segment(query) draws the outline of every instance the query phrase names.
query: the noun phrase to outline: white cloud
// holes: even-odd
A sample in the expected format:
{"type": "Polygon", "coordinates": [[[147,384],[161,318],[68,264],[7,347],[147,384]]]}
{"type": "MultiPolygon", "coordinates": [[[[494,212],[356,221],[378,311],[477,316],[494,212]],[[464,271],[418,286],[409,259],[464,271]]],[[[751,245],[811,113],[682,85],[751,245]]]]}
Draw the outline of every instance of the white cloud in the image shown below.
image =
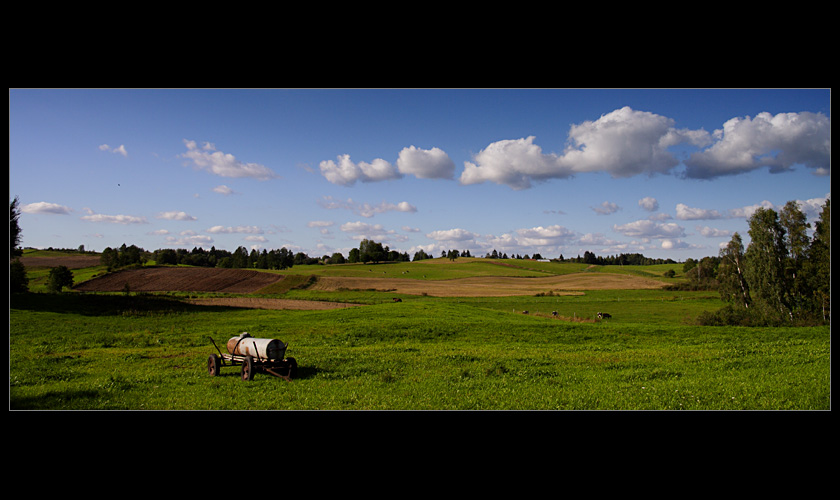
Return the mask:
{"type": "Polygon", "coordinates": [[[387,241],[392,239],[396,241],[405,241],[404,237],[396,235],[395,231],[386,229],[380,224],[374,225],[358,221],[345,223],[340,226],[341,231],[349,234],[353,237],[359,239],[370,239],[379,242],[387,241]]]}
{"type": "Polygon", "coordinates": [[[244,163],[238,160],[232,155],[217,151],[214,145],[206,141],[200,150],[195,141],[183,139],[188,151],[180,156],[192,160],[196,167],[223,177],[242,178],[254,178],[260,180],[266,180],[278,177],[271,169],[256,163],[244,163]]]}
{"type": "Polygon", "coordinates": [[[702,131],[676,130],[672,119],[648,112],[636,111],[627,106],[604,115],[596,121],[586,121],[579,125],[572,125],[569,134],[570,145],[564,153],[561,163],[577,172],[587,172],[602,171],[610,173],[614,177],[628,177],[640,174],[665,173],[680,163],[666,148],[686,142],[697,145],[709,143],[708,133],[702,131]]]}
{"type": "Polygon", "coordinates": [[[517,241],[519,245],[530,247],[560,246],[567,243],[575,237],[576,233],[562,226],[557,225],[553,225],[548,227],[541,226],[528,229],[520,229],[516,231],[518,236],[517,241]]]}
{"type": "Polygon", "coordinates": [[[635,111],[627,106],[604,115],[594,121],[586,121],[578,125],[572,125],[568,137],[568,146],[562,155],[543,154],[541,148],[533,143],[534,137],[494,142],[474,157],[474,162],[465,162],[465,169],[461,177],[461,184],[472,184],[488,181],[507,185],[514,189],[530,188],[532,180],[543,180],[555,178],[568,178],[577,173],[592,172],[605,172],[616,178],[629,177],[641,174],[667,173],[680,163],[666,148],[683,143],[704,146],[710,143],[710,135],[702,130],[675,129],[673,119],[647,112],[635,111]]]}
{"type": "Polygon", "coordinates": [[[678,239],[663,239],[661,242],[661,248],[665,250],[695,249],[704,248],[699,245],[690,244],[678,239]]]}
{"type": "Polygon", "coordinates": [[[418,149],[413,145],[400,151],[397,162],[397,167],[401,174],[410,174],[422,179],[440,178],[445,179],[453,179],[455,167],[454,163],[445,152],[438,148],[434,147],[430,150],[418,149]]]}
{"type": "Polygon", "coordinates": [[[655,198],[651,197],[646,197],[638,200],[638,205],[643,209],[647,211],[652,212],[658,210],[659,206],[658,202],[655,198]]]}
{"type": "Polygon", "coordinates": [[[188,221],[194,221],[198,219],[182,211],[170,211],[168,212],[162,212],[157,215],[157,219],[171,220],[188,221]]]}
{"type": "Polygon", "coordinates": [[[730,209],[728,212],[729,217],[734,218],[750,218],[755,212],[759,208],[774,209],[774,205],[770,202],[764,199],[760,204],[756,204],[733,209],[730,209]]]}
{"type": "Polygon", "coordinates": [[[21,207],[21,212],[32,214],[50,214],[67,215],[73,211],[68,207],[53,203],[45,202],[37,202],[25,205],[21,207]]]}
{"type": "Polygon", "coordinates": [[[817,175],[826,175],[830,168],[831,131],[829,118],[820,113],[781,113],[774,115],[763,111],[754,117],[733,118],[724,123],[723,128],[714,132],[715,143],[706,150],[694,153],[685,161],[687,177],[704,179],[727,175],[734,175],[765,167],[774,173],[783,172],[798,164],[814,169],[817,175]]]}
{"type": "Polygon", "coordinates": [[[200,247],[209,245],[214,241],[211,237],[204,235],[189,235],[181,238],[177,238],[172,236],[165,238],[166,243],[171,246],[182,247],[200,247]]]}
{"type": "Polygon", "coordinates": [[[439,230],[426,234],[427,237],[438,241],[459,242],[474,240],[479,236],[476,234],[460,228],[454,228],[456,229],[443,230],[439,230]]]}
{"type": "Polygon", "coordinates": [[[725,237],[730,237],[733,233],[730,231],[717,229],[706,226],[705,227],[697,226],[696,229],[701,235],[708,238],[725,237]]]}
{"type": "Polygon", "coordinates": [[[618,211],[620,208],[617,204],[605,201],[598,207],[591,207],[593,211],[594,211],[599,215],[609,215],[618,211]]]}
{"type": "Polygon", "coordinates": [[[262,229],[256,226],[244,226],[228,227],[218,225],[205,230],[209,233],[214,234],[232,234],[236,233],[243,234],[263,234],[264,232],[262,229]]]}
{"type": "Polygon", "coordinates": [[[687,205],[681,203],[676,205],[676,218],[680,220],[698,220],[717,219],[724,218],[722,214],[715,210],[704,209],[688,207],[687,205]]]}
{"type": "Polygon", "coordinates": [[[116,215],[90,214],[92,215],[82,216],[81,219],[92,222],[114,223],[127,225],[132,224],[147,224],[148,222],[145,217],[141,217],[125,215],[116,215]]]}
{"type": "Polygon", "coordinates": [[[124,145],[121,145],[115,148],[111,148],[108,144],[103,144],[98,147],[102,151],[109,151],[116,154],[120,154],[125,157],[129,156],[128,155],[127,151],[124,145]]]}
{"type": "Polygon", "coordinates": [[[219,194],[225,195],[229,195],[234,194],[234,190],[229,187],[225,185],[220,185],[213,188],[213,191],[219,194]]]}
{"type": "Polygon", "coordinates": [[[370,182],[381,181],[399,178],[403,176],[388,162],[382,159],[375,159],[372,163],[360,162],[357,164],[351,161],[348,153],[337,157],[338,163],[332,160],[324,161],[320,162],[320,169],[323,176],[330,182],[337,185],[350,186],[358,182],[370,182]]]}
{"type": "Polygon", "coordinates": [[[574,173],[568,168],[564,168],[558,164],[558,157],[553,154],[543,154],[541,147],[533,143],[535,136],[514,140],[504,140],[492,143],[473,157],[473,162],[465,162],[465,168],[460,178],[460,183],[466,185],[480,183],[488,181],[506,185],[517,190],[529,188],[532,180],[542,180],[552,178],[564,178],[569,177],[574,173]]]}
{"type": "Polygon", "coordinates": [[[618,241],[606,238],[605,234],[599,233],[587,233],[581,237],[578,241],[582,245],[588,245],[609,247],[614,246],[619,244],[618,241]]]}
{"type": "Polygon", "coordinates": [[[352,211],[358,215],[368,218],[372,217],[377,214],[393,211],[402,212],[417,212],[417,208],[409,203],[404,201],[397,204],[383,202],[378,205],[372,205],[368,203],[360,203],[350,199],[346,201],[336,200],[330,196],[326,196],[318,202],[320,206],[326,209],[346,209],[352,211]]]}
{"type": "Polygon", "coordinates": [[[613,229],[617,232],[621,233],[628,237],[656,239],[685,237],[684,228],[674,223],[664,223],[660,224],[650,220],[639,220],[623,225],[614,225],[613,229]]]}

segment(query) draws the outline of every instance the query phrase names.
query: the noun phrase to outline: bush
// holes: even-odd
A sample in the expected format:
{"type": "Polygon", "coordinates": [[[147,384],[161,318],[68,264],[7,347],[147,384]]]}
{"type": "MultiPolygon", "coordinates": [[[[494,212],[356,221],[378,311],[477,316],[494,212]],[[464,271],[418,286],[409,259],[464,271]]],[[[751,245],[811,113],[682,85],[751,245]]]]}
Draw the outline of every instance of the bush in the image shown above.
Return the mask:
{"type": "Polygon", "coordinates": [[[73,285],[73,274],[68,267],[62,265],[51,269],[49,273],[47,288],[50,292],[59,293],[65,287],[71,288],[73,285]]]}

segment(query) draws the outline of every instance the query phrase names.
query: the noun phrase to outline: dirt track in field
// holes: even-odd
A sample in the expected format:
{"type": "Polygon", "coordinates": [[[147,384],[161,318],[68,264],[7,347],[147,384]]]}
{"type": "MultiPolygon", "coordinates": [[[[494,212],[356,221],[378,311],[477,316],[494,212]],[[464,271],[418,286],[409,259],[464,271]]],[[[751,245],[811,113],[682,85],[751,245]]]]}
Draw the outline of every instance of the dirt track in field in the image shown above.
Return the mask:
{"type": "Polygon", "coordinates": [[[345,289],[373,289],[381,291],[391,291],[402,294],[456,297],[463,297],[531,295],[539,293],[547,293],[575,295],[587,290],[624,289],[657,289],[663,286],[661,282],[636,276],[602,273],[578,273],[566,275],[541,277],[478,277],[437,281],[406,279],[331,277],[321,277],[309,289],[313,290],[330,291],[345,289]]]}
{"type": "Polygon", "coordinates": [[[212,298],[190,299],[187,302],[198,305],[236,307],[255,309],[290,310],[325,310],[361,306],[358,304],[318,301],[283,299],[270,299],[243,297],[229,297],[227,298],[212,298]]]}

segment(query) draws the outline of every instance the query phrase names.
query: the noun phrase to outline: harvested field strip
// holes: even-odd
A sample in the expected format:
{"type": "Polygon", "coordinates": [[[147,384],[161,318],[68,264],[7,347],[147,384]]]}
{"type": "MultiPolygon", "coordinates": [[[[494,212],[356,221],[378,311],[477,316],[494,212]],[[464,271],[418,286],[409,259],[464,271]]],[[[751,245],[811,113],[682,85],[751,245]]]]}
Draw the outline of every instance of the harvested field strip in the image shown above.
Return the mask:
{"type": "Polygon", "coordinates": [[[186,302],[197,305],[236,307],[256,309],[285,310],[326,310],[351,307],[357,307],[361,304],[318,301],[283,299],[270,299],[243,297],[236,297],[232,298],[212,298],[190,299],[186,302]]]}
{"type": "Polygon", "coordinates": [[[630,275],[577,273],[557,276],[528,278],[520,277],[480,277],[444,280],[425,280],[403,279],[335,277],[321,277],[309,290],[333,291],[345,289],[378,290],[385,290],[403,294],[457,297],[481,297],[527,295],[551,292],[557,295],[568,294],[572,295],[587,290],[620,289],[658,289],[663,287],[663,282],[630,275]]]}
{"type": "Polygon", "coordinates": [[[80,291],[105,292],[116,292],[128,289],[133,292],[174,291],[216,292],[229,293],[252,293],[283,279],[281,275],[251,270],[235,269],[150,267],[137,269],[128,269],[105,275],[79,284],[73,288],[80,291]]]}
{"type": "Polygon", "coordinates": [[[100,257],[95,255],[80,255],[76,256],[25,256],[20,258],[21,263],[28,268],[49,267],[55,267],[63,265],[71,269],[79,269],[96,266],[100,264],[100,257]]]}

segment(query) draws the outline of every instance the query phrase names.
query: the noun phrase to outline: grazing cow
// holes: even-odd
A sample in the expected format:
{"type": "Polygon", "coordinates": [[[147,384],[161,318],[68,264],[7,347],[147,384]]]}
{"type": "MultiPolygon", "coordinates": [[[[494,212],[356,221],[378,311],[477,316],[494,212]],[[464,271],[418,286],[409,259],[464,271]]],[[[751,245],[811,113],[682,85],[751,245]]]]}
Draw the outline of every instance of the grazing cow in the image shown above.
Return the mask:
{"type": "Polygon", "coordinates": [[[393,298],[393,302],[402,302],[401,298],[393,298]]]}
{"type": "Polygon", "coordinates": [[[556,317],[558,315],[557,311],[553,311],[552,314],[552,315],[556,317]]]}
{"type": "Polygon", "coordinates": [[[612,316],[608,313],[597,312],[597,317],[600,319],[611,318],[612,316]]]}

